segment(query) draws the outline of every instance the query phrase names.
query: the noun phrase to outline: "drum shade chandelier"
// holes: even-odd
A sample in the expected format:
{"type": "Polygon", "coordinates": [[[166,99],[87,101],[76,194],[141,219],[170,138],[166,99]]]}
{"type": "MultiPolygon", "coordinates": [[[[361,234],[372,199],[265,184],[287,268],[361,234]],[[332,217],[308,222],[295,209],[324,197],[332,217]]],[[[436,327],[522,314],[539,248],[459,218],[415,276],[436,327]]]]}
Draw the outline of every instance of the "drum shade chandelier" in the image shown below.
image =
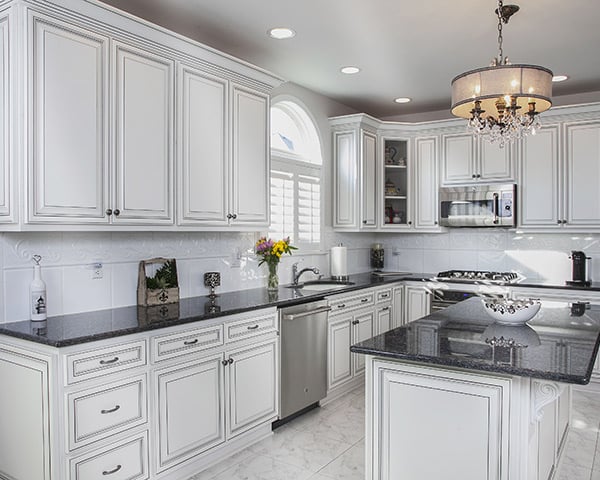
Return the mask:
{"type": "Polygon", "coordinates": [[[495,12],[498,18],[498,56],[492,60],[490,66],[465,72],[452,79],[452,102],[451,111],[453,115],[468,119],[467,129],[475,135],[497,143],[502,147],[506,144],[533,133],[542,126],[538,114],[551,108],[552,79],[553,73],[548,69],[540,66],[523,64],[510,64],[508,57],[504,56],[502,46],[503,42],[502,29],[512,15],[518,11],[519,7],[515,5],[503,5],[502,0],[498,0],[498,6],[495,12]]]}

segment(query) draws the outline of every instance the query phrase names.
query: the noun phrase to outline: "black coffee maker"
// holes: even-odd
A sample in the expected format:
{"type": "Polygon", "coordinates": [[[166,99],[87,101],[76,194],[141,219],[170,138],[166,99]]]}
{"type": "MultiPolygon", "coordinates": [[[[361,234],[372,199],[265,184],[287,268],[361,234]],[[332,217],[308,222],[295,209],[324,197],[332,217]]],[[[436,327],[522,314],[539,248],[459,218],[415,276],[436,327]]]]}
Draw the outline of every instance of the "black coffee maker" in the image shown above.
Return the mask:
{"type": "Polygon", "coordinates": [[[569,257],[572,261],[572,281],[566,281],[567,285],[582,286],[590,286],[591,284],[587,277],[587,261],[592,257],[587,257],[585,253],[581,251],[572,251],[570,257],[569,257]]]}

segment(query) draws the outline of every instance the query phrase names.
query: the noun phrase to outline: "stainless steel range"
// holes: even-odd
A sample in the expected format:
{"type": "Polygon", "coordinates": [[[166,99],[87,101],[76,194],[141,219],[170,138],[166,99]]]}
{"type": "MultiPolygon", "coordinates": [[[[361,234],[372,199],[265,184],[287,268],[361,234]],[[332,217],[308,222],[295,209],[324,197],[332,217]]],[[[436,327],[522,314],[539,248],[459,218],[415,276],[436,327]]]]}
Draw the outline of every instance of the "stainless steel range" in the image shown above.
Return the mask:
{"type": "Polygon", "coordinates": [[[518,283],[522,277],[516,272],[501,272],[483,271],[461,270],[451,270],[438,273],[436,279],[446,281],[450,280],[459,281],[478,282],[498,284],[509,284],[518,283]]]}

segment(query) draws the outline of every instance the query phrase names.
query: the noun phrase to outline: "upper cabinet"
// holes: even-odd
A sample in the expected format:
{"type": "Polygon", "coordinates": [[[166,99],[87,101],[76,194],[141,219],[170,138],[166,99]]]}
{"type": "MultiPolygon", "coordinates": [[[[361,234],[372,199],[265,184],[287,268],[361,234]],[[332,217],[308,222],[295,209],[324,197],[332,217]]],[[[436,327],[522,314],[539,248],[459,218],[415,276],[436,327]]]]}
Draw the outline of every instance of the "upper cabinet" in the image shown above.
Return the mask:
{"type": "Polygon", "coordinates": [[[438,138],[434,136],[415,139],[414,170],[414,226],[416,230],[431,230],[440,229],[438,220],[439,212],[438,184],[439,186],[438,173],[438,138]]]}
{"type": "Polygon", "coordinates": [[[410,181],[412,169],[411,160],[408,155],[410,142],[407,138],[393,137],[387,135],[381,137],[382,152],[380,154],[380,183],[380,217],[379,221],[382,229],[403,229],[410,228],[413,222],[411,214],[412,186],[410,181]]]}
{"type": "Polygon", "coordinates": [[[514,181],[515,176],[514,167],[514,147],[509,146],[502,148],[497,145],[481,139],[476,139],[471,133],[463,133],[459,134],[446,134],[442,135],[443,149],[441,167],[441,185],[466,184],[476,182],[487,182],[514,181]]]}
{"type": "Polygon", "coordinates": [[[377,227],[376,211],[377,197],[377,186],[376,169],[377,147],[376,124],[374,119],[365,115],[353,115],[346,117],[338,117],[331,120],[333,135],[334,160],[333,187],[334,196],[333,209],[333,227],[338,230],[351,231],[371,230],[377,227]]]}
{"type": "Polygon", "coordinates": [[[269,92],[281,79],[227,56],[96,3],[89,5],[70,4],[74,11],[58,11],[40,0],[16,1],[0,15],[0,52],[3,68],[0,77],[2,116],[0,128],[0,222],[12,223],[4,229],[40,230],[120,228],[131,229],[226,229],[255,230],[269,225],[269,92]],[[11,133],[12,117],[27,119],[22,139],[11,133]],[[11,62],[10,35],[24,39],[12,47],[24,61],[11,62]],[[12,34],[8,28],[12,11],[25,19],[12,34]],[[18,218],[12,197],[16,191],[24,207],[22,218],[18,218]],[[25,162],[21,177],[16,179],[11,162],[25,162]],[[25,143],[14,147],[17,157],[9,152],[12,137],[25,143]],[[9,81],[26,85],[14,95],[9,81]]]}

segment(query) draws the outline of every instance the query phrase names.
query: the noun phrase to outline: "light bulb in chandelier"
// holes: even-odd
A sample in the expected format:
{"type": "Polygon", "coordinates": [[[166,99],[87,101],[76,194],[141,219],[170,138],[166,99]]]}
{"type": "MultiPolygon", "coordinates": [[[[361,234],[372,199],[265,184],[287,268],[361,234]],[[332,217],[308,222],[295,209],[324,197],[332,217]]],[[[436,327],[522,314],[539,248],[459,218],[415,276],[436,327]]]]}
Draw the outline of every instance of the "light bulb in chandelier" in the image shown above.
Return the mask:
{"type": "Polygon", "coordinates": [[[538,114],[551,108],[552,73],[548,68],[526,64],[511,64],[503,54],[502,45],[502,25],[520,8],[513,5],[505,5],[499,0],[496,12],[498,19],[498,38],[499,52],[497,57],[493,59],[490,66],[469,71],[455,77],[452,82],[452,113],[457,116],[468,119],[467,129],[475,135],[484,138],[501,146],[536,132],[542,126],[538,114]]]}

